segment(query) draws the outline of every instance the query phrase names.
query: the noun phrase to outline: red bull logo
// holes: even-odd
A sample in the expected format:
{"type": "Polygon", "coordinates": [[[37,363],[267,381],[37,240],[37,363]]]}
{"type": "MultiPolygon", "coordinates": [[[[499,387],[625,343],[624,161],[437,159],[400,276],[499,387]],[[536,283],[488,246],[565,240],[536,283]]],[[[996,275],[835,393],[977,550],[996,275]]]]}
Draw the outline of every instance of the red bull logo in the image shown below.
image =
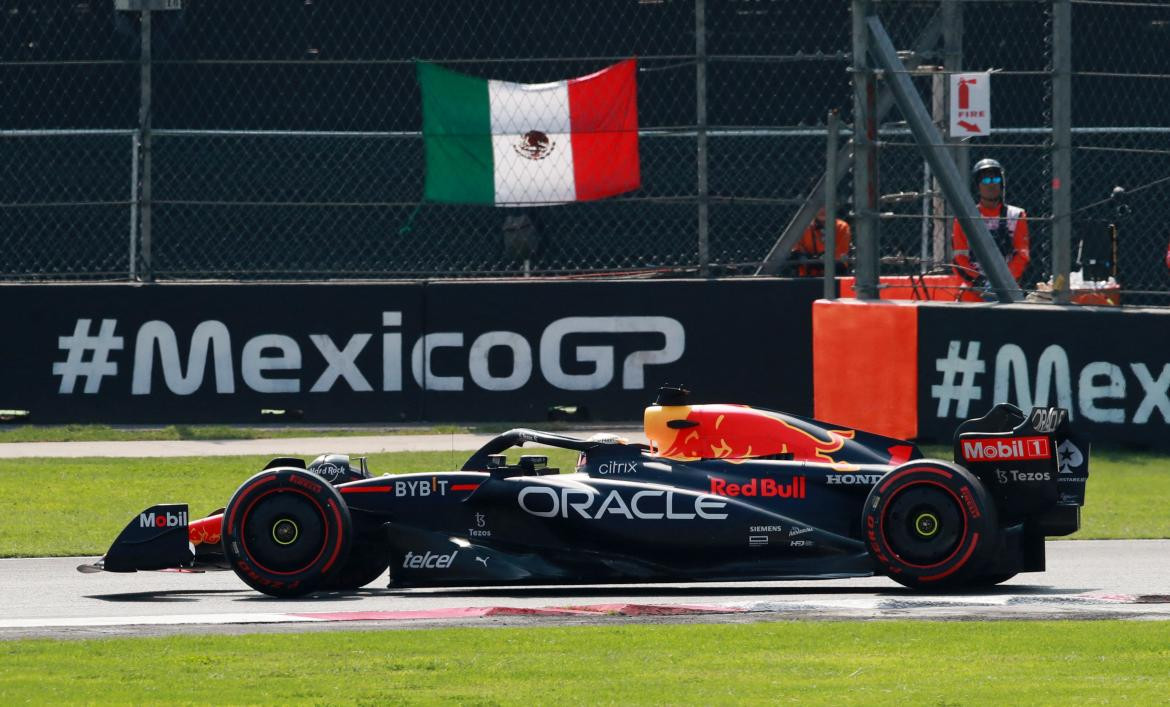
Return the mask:
{"type": "Polygon", "coordinates": [[[705,459],[723,459],[732,460],[783,454],[802,461],[834,462],[833,453],[842,449],[847,439],[855,438],[855,430],[825,430],[801,420],[773,412],[740,405],[715,404],[687,406],[650,406],[645,411],[645,432],[657,456],[682,461],[705,459]]]}
{"type": "Polygon", "coordinates": [[[807,495],[807,479],[802,476],[796,476],[787,483],[780,483],[771,478],[753,479],[743,483],[729,483],[725,479],[711,478],[710,494],[720,496],[773,497],[797,499],[804,499],[807,495]]]}

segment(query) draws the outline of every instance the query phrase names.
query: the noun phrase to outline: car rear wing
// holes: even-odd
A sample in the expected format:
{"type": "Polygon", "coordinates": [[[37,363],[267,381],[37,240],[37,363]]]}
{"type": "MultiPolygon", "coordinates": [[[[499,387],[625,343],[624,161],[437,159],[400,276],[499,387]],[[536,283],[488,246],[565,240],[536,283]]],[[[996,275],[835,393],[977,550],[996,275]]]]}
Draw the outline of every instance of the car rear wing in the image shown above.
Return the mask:
{"type": "Polygon", "coordinates": [[[1054,407],[1034,408],[1028,416],[1011,404],[998,404],[984,417],[966,421],[956,431],[954,445],[955,460],[977,476],[995,499],[1002,521],[1010,522],[1027,518],[1035,518],[1050,512],[1066,520],[1053,523],[1048,535],[1066,534],[1079,526],[1079,507],[1083,506],[1089,469],[1089,441],[1072,430],[1066,410],[1054,407]]]}

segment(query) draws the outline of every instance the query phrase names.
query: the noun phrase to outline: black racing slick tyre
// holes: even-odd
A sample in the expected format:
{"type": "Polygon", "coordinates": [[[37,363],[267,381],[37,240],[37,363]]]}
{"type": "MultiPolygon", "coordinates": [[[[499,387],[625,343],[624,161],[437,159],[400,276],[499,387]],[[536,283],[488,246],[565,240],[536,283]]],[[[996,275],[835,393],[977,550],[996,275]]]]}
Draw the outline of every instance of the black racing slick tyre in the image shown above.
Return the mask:
{"type": "Polygon", "coordinates": [[[302,469],[285,467],[262,471],[241,484],[226,506],[222,531],[223,548],[228,563],[242,580],[257,591],[276,597],[296,597],[313,592],[332,573],[343,567],[348,557],[351,532],[351,521],[348,508],[335,488],[317,476],[302,469]]]}
{"type": "Polygon", "coordinates": [[[968,584],[978,576],[996,546],[998,530],[995,508],[987,492],[977,478],[959,466],[939,461],[914,461],[895,469],[872,489],[866,501],[862,520],[868,551],[883,572],[896,581],[911,588],[945,590],[968,584]]]}
{"type": "Polygon", "coordinates": [[[324,578],[318,589],[329,590],[350,591],[359,589],[369,584],[385,572],[389,563],[389,550],[385,543],[374,539],[359,539],[354,542],[344,565],[337,571],[324,578]]]}
{"type": "Polygon", "coordinates": [[[969,587],[989,588],[998,585],[1011,579],[1017,575],[1013,571],[1012,573],[988,574],[982,575],[975,578],[968,583],[969,587]]]}

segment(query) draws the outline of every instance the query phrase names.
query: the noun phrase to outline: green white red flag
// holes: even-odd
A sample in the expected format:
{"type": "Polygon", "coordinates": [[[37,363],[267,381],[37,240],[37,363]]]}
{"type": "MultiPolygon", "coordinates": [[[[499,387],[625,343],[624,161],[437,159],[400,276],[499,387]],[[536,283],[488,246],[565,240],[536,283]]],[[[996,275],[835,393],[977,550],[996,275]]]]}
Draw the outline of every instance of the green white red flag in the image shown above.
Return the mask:
{"type": "Polygon", "coordinates": [[[636,91],[636,61],[631,58],[587,76],[545,84],[523,84],[470,77],[427,62],[417,62],[417,72],[422,92],[423,128],[426,156],[425,199],[436,202],[508,205],[536,205],[600,199],[640,188],[636,91]]]}

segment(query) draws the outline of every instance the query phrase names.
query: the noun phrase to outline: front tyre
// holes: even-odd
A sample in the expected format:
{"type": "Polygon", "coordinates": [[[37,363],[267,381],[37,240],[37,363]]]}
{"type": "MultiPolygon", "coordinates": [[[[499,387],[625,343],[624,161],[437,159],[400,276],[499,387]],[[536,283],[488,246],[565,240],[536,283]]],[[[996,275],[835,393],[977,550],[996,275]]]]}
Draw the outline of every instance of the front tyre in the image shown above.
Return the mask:
{"type": "Polygon", "coordinates": [[[885,574],[903,585],[918,589],[947,589],[967,584],[976,577],[996,545],[998,529],[995,508],[988,494],[976,477],[958,466],[940,461],[912,461],[892,471],[872,489],[866,501],[862,521],[869,553],[885,574]]]}
{"type": "Polygon", "coordinates": [[[317,476],[304,470],[288,467],[264,470],[240,486],[225,508],[222,535],[224,553],[230,566],[243,581],[256,590],[272,596],[285,597],[301,596],[313,591],[333,572],[344,565],[348,555],[352,523],[347,507],[337,490],[317,476]]]}
{"type": "Polygon", "coordinates": [[[347,561],[337,571],[329,574],[319,585],[319,589],[326,590],[353,591],[368,585],[384,573],[388,567],[389,550],[385,542],[369,537],[355,540],[351,547],[347,561]]]}

